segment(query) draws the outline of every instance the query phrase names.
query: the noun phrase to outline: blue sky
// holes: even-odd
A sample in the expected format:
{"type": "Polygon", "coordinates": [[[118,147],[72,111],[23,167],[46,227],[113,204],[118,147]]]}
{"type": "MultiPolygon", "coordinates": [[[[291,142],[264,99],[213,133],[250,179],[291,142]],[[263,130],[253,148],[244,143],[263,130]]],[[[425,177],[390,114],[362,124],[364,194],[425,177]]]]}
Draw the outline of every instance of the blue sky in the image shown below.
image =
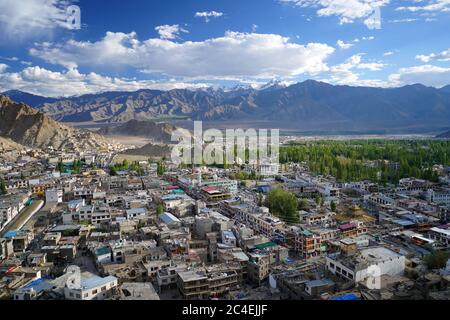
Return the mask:
{"type": "Polygon", "coordinates": [[[273,79],[291,83],[311,78],[336,84],[393,87],[416,83],[439,87],[450,83],[450,0],[194,0],[111,0],[105,1],[83,0],[0,0],[0,91],[16,89],[49,96],[63,96],[113,90],[161,89],[245,85],[259,86],[273,79]],[[81,29],[67,28],[65,10],[70,5],[77,5],[81,11],[81,29]]]}

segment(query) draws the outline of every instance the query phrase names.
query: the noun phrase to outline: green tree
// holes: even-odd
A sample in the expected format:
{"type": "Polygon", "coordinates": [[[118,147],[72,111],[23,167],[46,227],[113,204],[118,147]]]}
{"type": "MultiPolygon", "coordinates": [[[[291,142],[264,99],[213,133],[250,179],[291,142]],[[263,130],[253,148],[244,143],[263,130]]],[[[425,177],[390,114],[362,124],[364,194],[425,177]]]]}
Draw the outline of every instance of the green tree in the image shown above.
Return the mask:
{"type": "Polygon", "coordinates": [[[299,203],[299,208],[300,210],[304,210],[306,211],[310,209],[310,207],[309,203],[307,199],[303,198],[299,203]]]}
{"type": "Polygon", "coordinates": [[[115,167],[113,166],[111,166],[110,169],[110,176],[117,176],[117,171],[115,167]]]}
{"type": "Polygon", "coordinates": [[[330,206],[332,212],[336,212],[337,208],[337,206],[335,202],[333,201],[331,201],[330,206]]]}
{"type": "Polygon", "coordinates": [[[450,257],[450,253],[449,252],[437,251],[433,251],[432,253],[424,257],[424,261],[427,266],[429,270],[436,269],[440,269],[445,267],[447,262],[450,257]]]}
{"type": "Polygon", "coordinates": [[[158,215],[159,215],[163,213],[164,211],[164,209],[162,205],[160,204],[159,204],[156,209],[157,216],[158,215]]]}
{"type": "Polygon", "coordinates": [[[61,161],[59,162],[58,162],[57,166],[57,170],[61,173],[63,173],[65,169],[64,170],[64,165],[61,161]]]}
{"type": "Polygon", "coordinates": [[[160,176],[164,175],[165,171],[165,167],[163,161],[159,161],[157,164],[157,175],[160,176]]]}
{"type": "Polygon", "coordinates": [[[324,202],[322,195],[321,196],[318,192],[315,196],[315,201],[318,207],[319,205],[319,207],[323,206],[323,202],[324,202]]]}
{"type": "Polygon", "coordinates": [[[1,180],[0,181],[0,194],[3,195],[7,194],[6,184],[3,179],[1,180]]]}
{"type": "Polygon", "coordinates": [[[291,224],[298,223],[299,219],[298,210],[297,212],[298,204],[297,199],[295,195],[281,189],[275,189],[270,191],[266,199],[266,205],[269,209],[271,213],[278,217],[287,223],[291,224]]]}

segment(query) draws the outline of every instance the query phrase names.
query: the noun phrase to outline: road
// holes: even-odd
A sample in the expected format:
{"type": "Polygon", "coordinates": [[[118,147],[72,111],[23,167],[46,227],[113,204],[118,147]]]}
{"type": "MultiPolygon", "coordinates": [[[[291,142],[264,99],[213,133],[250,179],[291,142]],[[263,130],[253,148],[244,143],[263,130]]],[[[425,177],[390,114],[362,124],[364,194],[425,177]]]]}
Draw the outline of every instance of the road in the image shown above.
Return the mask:
{"type": "Polygon", "coordinates": [[[21,229],[27,222],[30,218],[40,210],[41,210],[44,205],[44,201],[42,200],[35,200],[31,205],[26,207],[1,231],[0,236],[2,236],[8,232],[11,231],[17,231],[21,229]]]}

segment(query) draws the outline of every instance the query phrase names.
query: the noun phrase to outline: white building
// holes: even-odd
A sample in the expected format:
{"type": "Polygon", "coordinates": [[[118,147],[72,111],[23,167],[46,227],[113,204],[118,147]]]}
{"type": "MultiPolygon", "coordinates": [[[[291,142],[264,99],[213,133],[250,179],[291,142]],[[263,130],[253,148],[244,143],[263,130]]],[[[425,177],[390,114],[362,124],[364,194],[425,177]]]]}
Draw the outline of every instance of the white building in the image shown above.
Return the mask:
{"type": "Polygon", "coordinates": [[[384,247],[371,247],[360,251],[360,253],[354,256],[346,257],[338,255],[331,255],[326,258],[326,265],[328,270],[334,274],[353,281],[356,282],[364,281],[368,276],[368,268],[375,266],[379,268],[380,275],[387,275],[394,276],[403,274],[405,267],[405,256],[399,254],[391,250],[384,247]]]}
{"type": "Polygon", "coordinates": [[[237,246],[237,240],[235,236],[232,231],[228,230],[224,230],[223,232],[222,230],[222,243],[228,246],[235,247],[237,246]]]}
{"type": "Polygon", "coordinates": [[[46,201],[48,203],[62,203],[63,201],[63,191],[60,189],[48,189],[45,191],[46,201]]]}
{"type": "Polygon", "coordinates": [[[67,273],[70,273],[65,286],[64,291],[65,298],[69,300],[103,300],[111,296],[112,289],[118,286],[118,279],[112,276],[108,276],[104,278],[98,276],[90,273],[85,273],[81,274],[80,268],[77,266],[69,266],[67,273]]]}
{"type": "Polygon", "coordinates": [[[437,192],[431,189],[429,189],[426,193],[426,200],[433,203],[440,204],[449,205],[450,203],[450,193],[449,191],[445,191],[437,192]]]}
{"type": "Polygon", "coordinates": [[[395,203],[394,199],[391,198],[381,193],[374,193],[364,197],[366,201],[367,201],[375,205],[380,205],[387,206],[394,205],[395,203]]]}
{"type": "Polygon", "coordinates": [[[128,220],[135,219],[133,218],[145,217],[147,213],[146,209],[144,208],[132,208],[134,209],[130,209],[126,210],[126,216],[128,220]]]}

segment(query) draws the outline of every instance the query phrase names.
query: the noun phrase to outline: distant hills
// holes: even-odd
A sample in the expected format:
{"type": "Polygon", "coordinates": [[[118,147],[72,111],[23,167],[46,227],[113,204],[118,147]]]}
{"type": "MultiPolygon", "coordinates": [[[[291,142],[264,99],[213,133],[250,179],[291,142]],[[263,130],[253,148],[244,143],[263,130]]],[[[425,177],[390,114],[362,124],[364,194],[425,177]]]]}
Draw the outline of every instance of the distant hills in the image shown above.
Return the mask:
{"type": "Polygon", "coordinates": [[[123,152],[122,155],[141,156],[148,158],[159,157],[170,157],[172,148],[168,145],[161,145],[149,143],[139,148],[135,149],[130,149],[123,152]]]}
{"type": "Polygon", "coordinates": [[[450,139],[450,130],[448,131],[447,131],[436,136],[436,138],[445,139],[450,139]]]}
{"type": "Polygon", "coordinates": [[[59,123],[43,113],[36,110],[25,104],[15,102],[8,97],[4,96],[0,96],[0,136],[7,147],[15,147],[9,141],[29,147],[43,149],[51,147],[57,150],[68,150],[72,151],[108,149],[109,143],[107,139],[100,135],[86,130],[76,129],[59,123]]]}
{"type": "Polygon", "coordinates": [[[159,143],[170,144],[172,132],[178,128],[168,123],[158,123],[151,121],[147,121],[131,120],[125,123],[116,125],[112,124],[101,128],[98,132],[99,134],[111,136],[117,135],[128,136],[137,136],[144,137],[150,139],[155,143],[159,143]]]}
{"type": "Polygon", "coordinates": [[[149,120],[164,117],[184,117],[194,120],[238,122],[261,122],[276,123],[278,127],[287,126],[301,130],[341,130],[345,131],[360,130],[390,130],[440,129],[450,124],[450,86],[438,89],[417,84],[396,88],[384,88],[337,86],[308,79],[307,81],[287,86],[277,83],[271,83],[259,89],[248,87],[240,87],[230,90],[216,89],[180,90],[161,91],[155,90],[141,90],[134,92],[110,92],[66,98],[55,99],[40,97],[15,91],[5,93],[20,101],[27,101],[34,107],[60,121],[69,122],[125,123],[131,120],[149,120]]]}
{"type": "Polygon", "coordinates": [[[13,100],[22,103],[26,104],[30,106],[34,107],[42,105],[46,103],[53,103],[59,100],[55,98],[44,97],[17,90],[10,90],[3,93],[1,94],[7,96],[13,100]]]}

